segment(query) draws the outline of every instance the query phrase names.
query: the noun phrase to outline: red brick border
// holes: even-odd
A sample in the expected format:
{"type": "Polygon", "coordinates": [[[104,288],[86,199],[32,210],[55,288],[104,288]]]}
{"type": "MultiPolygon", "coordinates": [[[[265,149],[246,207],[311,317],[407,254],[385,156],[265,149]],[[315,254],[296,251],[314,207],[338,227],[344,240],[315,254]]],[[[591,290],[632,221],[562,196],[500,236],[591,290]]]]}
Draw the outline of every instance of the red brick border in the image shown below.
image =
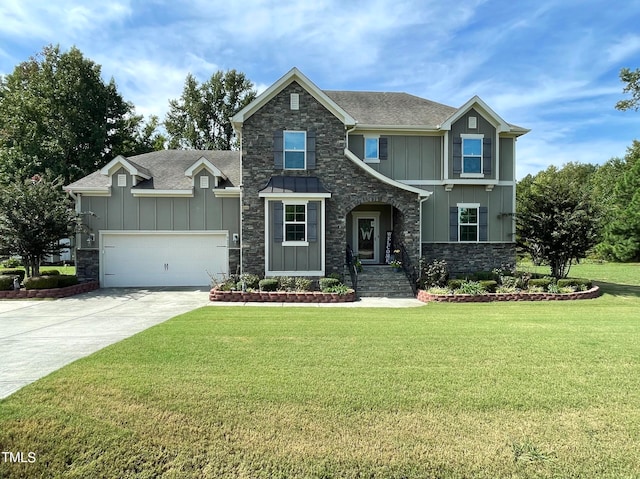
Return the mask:
{"type": "Polygon", "coordinates": [[[444,302],[457,303],[480,302],[511,301],[559,301],[589,299],[594,299],[600,295],[600,290],[597,285],[588,290],[570,293],[530,293],[526,292],[514,293],[489,293],[481,295],[453,294],[431,294],[424,290],[418,290],[417,299],[424,302],[444,302]]]}
{"type": "Polygon", "coordinates": [[[231,291],[223,291],[215,288],[210,291],[209,300],[211,301],[242,302],[276,302],[299,303],[338,303],[351,302],[355,301],[355,292],[351,290],[345,294],[331,293],[325,293],[316,291],[312,292],[285,292],[281,291],[275,292],[253,292],[231,291]]]}
{"type": "Polygon", "coordinates": [[[99,282],[87,282],[71,286],[61,288],[47,289],[34,289],[28,290],[24,289],[18,290],[0,291],[0,299],[58,299],[92,291],[100,288],[99,282]]]}

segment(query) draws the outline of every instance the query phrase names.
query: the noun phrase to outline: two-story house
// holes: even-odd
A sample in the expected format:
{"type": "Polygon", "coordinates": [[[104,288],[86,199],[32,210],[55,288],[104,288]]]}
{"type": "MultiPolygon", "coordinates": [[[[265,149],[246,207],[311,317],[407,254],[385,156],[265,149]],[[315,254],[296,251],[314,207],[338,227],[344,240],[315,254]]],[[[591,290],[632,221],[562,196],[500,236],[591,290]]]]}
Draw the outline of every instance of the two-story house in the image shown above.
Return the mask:
{"type": "Polygon", "coordinates": [[[403,248],[415,266],[421,256],[446,260],[454,273],[488,270],[515,261],[515,139],[529,131],[507,123],[477,96],[457,109],[403,93],[323,91],[294,67],[231,119],[240,140],[241,152],[156,152],[129,158],[118,157],[101,170],[65,188],[77,198],[78,211],[84,213],[86,229],[77,239],[79,270],[107,285],[201,284],[206,276],[242,272],[268,276],[320,276],[344,272],[345,252],[349,246],[364,265],[387,262],[390,249],[403,248]],[[176,260],[187,268],[175,276],[176,260]]]}

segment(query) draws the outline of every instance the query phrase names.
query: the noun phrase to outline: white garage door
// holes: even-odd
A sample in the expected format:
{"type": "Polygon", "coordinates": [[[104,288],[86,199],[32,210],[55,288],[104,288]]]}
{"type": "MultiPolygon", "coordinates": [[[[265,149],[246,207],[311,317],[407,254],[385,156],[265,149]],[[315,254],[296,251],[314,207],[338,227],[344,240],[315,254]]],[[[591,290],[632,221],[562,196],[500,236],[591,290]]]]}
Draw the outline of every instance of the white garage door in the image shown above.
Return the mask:
{"type": "Polygon", "coordinates": [[[211,276],[220,277],[228,272],[228,232],[104,232],[101,236],[101,282],[103,287],[177,286],[210,286],[211,276]]]}

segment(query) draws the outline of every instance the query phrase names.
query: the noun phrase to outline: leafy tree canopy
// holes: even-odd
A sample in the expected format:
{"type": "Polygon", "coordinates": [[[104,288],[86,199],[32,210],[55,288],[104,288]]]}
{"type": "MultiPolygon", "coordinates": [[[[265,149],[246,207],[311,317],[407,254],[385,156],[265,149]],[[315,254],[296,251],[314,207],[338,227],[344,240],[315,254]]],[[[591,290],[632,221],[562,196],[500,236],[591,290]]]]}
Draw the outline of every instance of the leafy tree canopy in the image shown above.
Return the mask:
{"type": "Polygon", "coordinates": [[[134,115],[133,106],[125,101],[118,92],[113,78],[108,84],[101,79],[101,67],[88,59],[75,47],[66,52],[61,52],[59,46],[44,47],[42,52],[17,66],[11,74],[0,78],[0,182],[4,183],[20,178],[30,177],[47,169],[55,177],[60,176],[68,183],[94,171],[114,156],[149,151],[156,146],[153,132],[147,135],[145,128],[154,122],[144,125],[142,117],[134,115]]]}
{"type": "Polygon", "coordinates": [[[6,254],[22,256],[28,274],[38,276],[40,263],[45,255],[59,252],[58,240],[68,237],[72,231],[76,216],[69,199],[63,191],[61,178],[51,181],[37,175],[27,180],[13,182],[0,189],[0,250],[6,254]]]}
{"type": "Polygon", "coordinates": [[[623,89],[623,93],[631,93],[631,98],[629,99],[621,100],[617,102],[615,108],[619,110],[625,111],[633,108],[636,112],[640,106],[640,67],[632,71],[628,68],[622,68],[619,75],[622,82],[627,84],[623,89]]]}
{"type": "Polygon", "coordinates": [[[233,69],[226,72],[218,71],[212,75],[210,79],[200,84],[190,73],[186,78],[182,94],[179,100],[170,100],[169,104],[170,108],[165,118],[164,125],[169,137],[169,148],[196,149],[213,149],[228,150],[237,146],[230,118],[254,99],[256,95],[253,85],[243,74],[233,69]]]}

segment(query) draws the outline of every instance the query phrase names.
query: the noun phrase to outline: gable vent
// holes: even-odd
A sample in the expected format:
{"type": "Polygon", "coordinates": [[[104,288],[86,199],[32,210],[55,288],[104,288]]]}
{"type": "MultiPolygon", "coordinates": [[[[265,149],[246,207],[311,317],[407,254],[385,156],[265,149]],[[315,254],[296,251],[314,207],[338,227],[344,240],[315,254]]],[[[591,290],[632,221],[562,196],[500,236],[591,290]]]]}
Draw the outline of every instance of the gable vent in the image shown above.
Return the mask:
{"type": "Polygon", "coordinates": [[[290,98],[290,109],[293,110],[299,110],[299,94],[297,93],[291,93],[290,98]]]}
{"type": "Polygon", "coordinates": [[[471,129],[476,129],[477,127],[477,117],[473,116],[470,116],[468,119],[468,128],[471,129]]]}

